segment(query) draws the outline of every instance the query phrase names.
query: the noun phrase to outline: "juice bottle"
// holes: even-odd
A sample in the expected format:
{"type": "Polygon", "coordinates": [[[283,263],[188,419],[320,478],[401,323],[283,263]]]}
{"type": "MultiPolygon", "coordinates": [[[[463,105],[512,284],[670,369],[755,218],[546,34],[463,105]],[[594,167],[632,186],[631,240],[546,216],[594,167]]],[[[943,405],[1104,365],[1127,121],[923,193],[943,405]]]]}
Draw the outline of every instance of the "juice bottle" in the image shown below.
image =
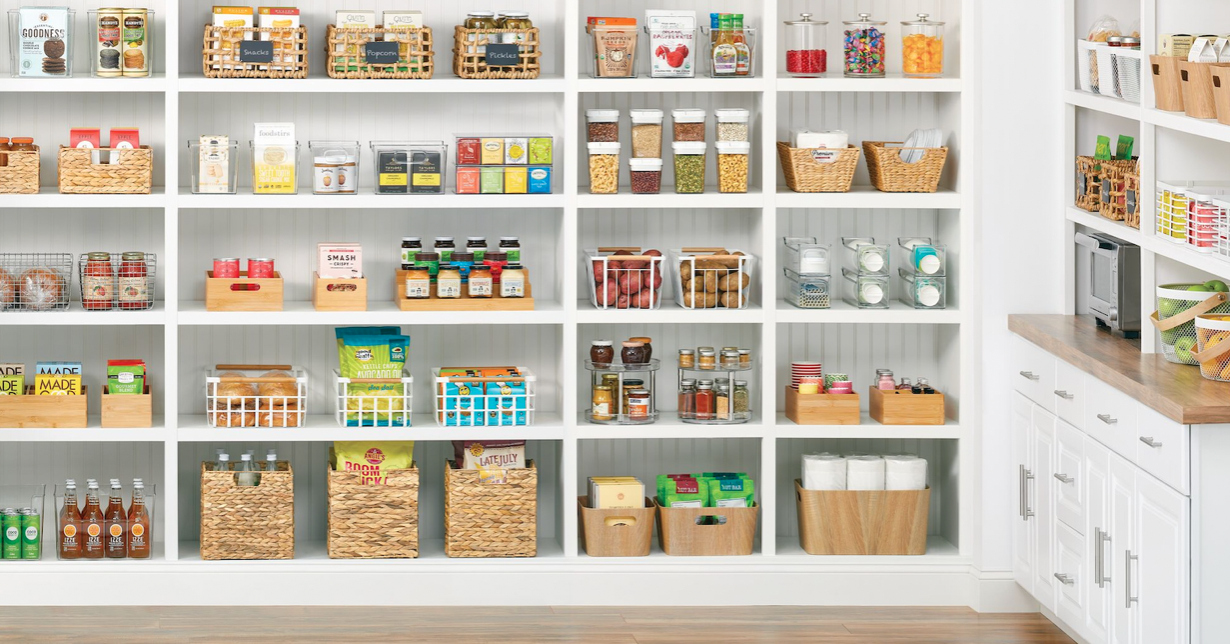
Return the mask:
{"type": "Polygon", "coordinates": [[[743,30],[743,14],[734,14],[732,19],[733,35],[732,41],[736,51],[736,75],[740,75],[745,76],[750,75],[751,65],[751,49],[747,42],[745,34],[743,30]]]}
{"type": "Polygon", "coordinates": [[[81,557],[81,542],[79,537],[80,519],[81,519],[77,503],[76,482],[70,479],[66,483],[64,504],[59,517],[59,536],[58,541],[59,555],[60,559],[77,559],[81,557]]]}
{"type": "Polygon", "coordinates": [[[127,558],[127,519],[123,502],[121,485],[118,479],[112,479],[109,499],[105,514],[105,522],[104,526],[106,531],[105,558],[127,558]]]}
{"type": "Polygon", "coordinates": [[[105,520],[101,505],[97,481],[92,481],[88,484],[86,500],[86,507],[81,517],[81,523],[84,533],[84,542],[82,546],[82,558],[91,559],[99,559],[104,557],[104,544],[105,520]]]}
{"type": "Polygon", "coordinates": [[[150,559],[150,526],[151,522],[144,495],[144,485],[140,479],[134,480],[132,502],[128,514],[129,535],[127,551],[129,558],[140,559],[150,559]]]}
{"type": "Polygon", "coordinates": [[[719,27],[716,37],[716,43],[713,49],[712,58],[713,72],[714,76],[732,76],[736,75],[737,59],[737,52],[733,39],[733,19],[731,14],[720,14],[719,19],[719,27]]]}

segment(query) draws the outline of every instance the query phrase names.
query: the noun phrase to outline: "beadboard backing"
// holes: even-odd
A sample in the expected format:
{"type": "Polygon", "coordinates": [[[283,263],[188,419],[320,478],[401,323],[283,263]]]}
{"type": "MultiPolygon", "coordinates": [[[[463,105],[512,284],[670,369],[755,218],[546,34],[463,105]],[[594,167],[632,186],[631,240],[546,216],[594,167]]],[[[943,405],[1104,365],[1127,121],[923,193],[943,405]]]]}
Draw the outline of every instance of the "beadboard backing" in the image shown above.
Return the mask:
{"type": "MultiPolygon", "coordinates": [[[[725,471],[746,472],[757,485],[761,484],[760,472],[761,468],[760,439],[744,438],[714,439],[693,438],[689,439],[583,439],[578,441],[576,495],[587,494],[587,478],[601,476],[636,476],[645,484],[647,497],[655,496],[656,478],[659,474],[725,471]]],[[[762,497],[757,489],[757,501],[762,497]]],[[[761,532],[757,530],[757,541],[761,532]]]]}
{"type": "MultiPolygon", "coordinates": [[[[10,62],[10,32],[8,28],[7,15],[9,10],[29,6],[64,6],[76,10],[76,19],[72,27],[73,64],[74,78],[91,76],[94,53],[93,48],[97,31],[94,23],[90,22],[88,10],[115,6],[142,7],[155,12],[152,24],[153,38],[150,49],[153,60],[152,70],[156,73],[164,73],[166,68],[165,37],[167,33],[166,4],[163,0],[133,0],[123,3],[109,2],[105,0],[48,0],[44,2],[33,2],[29,0],[0,0],[0,8],[5,15],[5,29],[0,34],[0,75],[8,77],[12,69],[10,62]]],[[[126,82],[120,79],[113,79],[118,83],[126,82]]],[[[202,39],[198,33],[197,44],[202,39]]]]}
{"type": "MultiPolygon", "coordinates": [[[[316,244],[322,242],[357,242],[363,245],[364,270],[368,281],[369,303],[395,299],[395,272],[400,266],[400,239],[405,236],[421,236],[426,251],[431,249],[435,236],[453,236],[459,250],[465,246],[467,236],[485,235],[490,249],[498,246],[500,236],[518,235],[536,300],[559,302],[562,291],[562,270],[566,269],[558,260],[564,248],[562,209],[515,209],[496,219],[490,211],[477,209],[450,210],[447,217],[432,216],[422,211],[384,210],[261,210],[180,210],[179,296],[183,301],[204,299],[203,275],[215,257],[274,257],[276,269],[283,275],[286,301],[306,301],[311,299],[311,277],[316,268],[316,244]]],[[[347,196],[336,196],[339,207],[346,205],[347,196]]],[[[241,270],[246,270],[246,260],[241,258],[241,270]]]]}

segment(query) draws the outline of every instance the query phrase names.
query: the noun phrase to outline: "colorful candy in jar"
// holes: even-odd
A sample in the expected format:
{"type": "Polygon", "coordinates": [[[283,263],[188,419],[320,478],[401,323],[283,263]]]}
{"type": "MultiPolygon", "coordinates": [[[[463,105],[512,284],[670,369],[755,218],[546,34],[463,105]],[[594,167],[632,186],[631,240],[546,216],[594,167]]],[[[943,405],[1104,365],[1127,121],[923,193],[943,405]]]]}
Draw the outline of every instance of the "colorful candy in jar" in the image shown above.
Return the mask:
{"type": "Polygon", "coordinates": [[[848,77],[883,77],[885,73],[885,44],[883,26],[887,23],[870,20],[870,14],[862,13],[858,21],[845,21],[845,56],[844,75],[848,77]]]}

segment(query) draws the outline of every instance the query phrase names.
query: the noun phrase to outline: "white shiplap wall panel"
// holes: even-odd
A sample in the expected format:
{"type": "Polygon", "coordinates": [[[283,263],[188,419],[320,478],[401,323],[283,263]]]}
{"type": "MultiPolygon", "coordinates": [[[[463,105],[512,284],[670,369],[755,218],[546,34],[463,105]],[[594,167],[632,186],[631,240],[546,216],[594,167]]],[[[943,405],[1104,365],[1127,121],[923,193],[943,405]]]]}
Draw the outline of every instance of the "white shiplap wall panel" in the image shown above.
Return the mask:
{"type": "Polygon", "coordinates": [[[657,476],[661,474],[725,471],[745,472],[752,477],[756,485],[762,485],[760,473],[760,438],[734,438],[720,439],[687,438],[683,439],[603,439],[599,440],[583,439],[578,442],[576,495],[587,494],[587,478],[593,476],[636,476],[646,485],[646,495],[652,498],[655,494],[657,476]]]}
{"type": "MultiPolygon", "coordinates": [[[[32,6],[65,6],[77,11],[72,27],[71,46],[75,48],[73,55],[73,65],[74,77],[90,77],[91,73],[97,32],[95,24],[90,21],[88,10],[121,6],[146,8],[154,13],[151,53],[154,73],[165,73],[166,3],[162,0],[145,0],[120,3],[106,0],[0,0],[0,7],[7,17],[8,10],[32,6]]],[[[11,33],[7,27],[0,35],[0,75],[8,76],[12,68],[9,57],[11,33]]],[[[120,79],[114,80],[118,83],[126,82],[120,79]]]]}
{"type": "MultiPolygon", "coordinates": [[[[242,270],[246,270],[246,257],[272,257],[285,282],[286,301],[306,301],[311,299],[311,273],[317,269],[316,244],[322,242],[359,242],[363,247],[370,301],[392,301],[395,296],[395,272],[400,266],[400,241],[403,236],[421,236],[426,251],[431,249],[435,236],[453,236],[459,249],[465,245],[467,236],[485,235],[490,249],[495,249],[501,236],[519,236],[536,300],[559,301],[563,283],[559,258],[562,246],[562,209],[532,209],[503,211],[506,215],[492,218],[490,210],[447,210],[447,216],[412,210],[339,210],[180,210],[179,297],[183,300],[203,300],[204,292],[203,276],[215,257],[240,257],[242,270]]],[[[344,195],[335,198],[340,208],[346,205],[344,195]]]]}

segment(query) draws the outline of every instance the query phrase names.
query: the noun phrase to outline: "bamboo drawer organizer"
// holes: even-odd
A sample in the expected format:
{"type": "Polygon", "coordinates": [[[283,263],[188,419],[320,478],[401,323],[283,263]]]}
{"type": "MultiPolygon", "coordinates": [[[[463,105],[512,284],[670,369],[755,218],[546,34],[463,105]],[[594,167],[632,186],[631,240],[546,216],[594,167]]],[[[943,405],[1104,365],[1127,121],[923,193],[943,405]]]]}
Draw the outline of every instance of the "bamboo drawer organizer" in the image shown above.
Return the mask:
{"type": "Polygon", "coordinates": [[[943,425],[945,421],[945,398],[942,393],[928,394],[914,394],[908,391],[885,391],[870,385],[868,394],[870,417],[883,425],[943,425]]]}
{"type": "Polygon", "coordinates": [[[87,386],[82,385],[80,394],[72,396],[48,395],[34,395],[34,386],[26,386],[26,394],[21,396],[8,395],[0,396],[0,427],[11,428],[86,428],[88,424],[88,395],[87,386]]]}
{"type": "Polygon", "coordinates": [[[326,70],[329,78],[352,79],[431,79],[434,71],[432,30],[428,27],[413,29],[398,28],[388,29],[379,25],[374,28],[339,28],[329,23],[326,36],[326,70]],[[371,42],[398,42],[400,51],[399,60],[393,63],[369,63],[366,58],[366,45],[371,42]],[[383,34],[383,41],[374,40],[375,34],[383,34]]]}
{"type": "Polygon", "coordinates": [[[212,271],[206,271],[205,290],[205,303],[207,311],[236,311],[240,312],[283,311],[283,280],[279,272],[275,271],[273,278],[263,278],[251,279],[247,277],[247,271],[241,271],[239,278],[215,278],[212,271]]]}
{"type": "Polygon", "coordinates": [[[802,395],[787,385],[785,403],[786,403],[785,414],[787,418],[799,425],[860,425],[860,399],[858,393],[842,394],[818,394],[802,395]]]}
{"type": "Polygon", "coordinates": [[[101,401],[101,427],[106,428],[152,428],[152,403],[153,399],[149,385],[147,383],[142,394],[111,395],[104,385],[101,401]]]}
{"type": "Polygon", "coordinates": [[[586,555],[593,557],[635,557],[648,556],[651,549],[656,509],[652,501],[645,497],[643,507],[634,509],[590,509],[588,496],[579,496],[578,509],[581,519],[579,523],[586,555]]]}
{"type": "Polygon", "coordinates": [[[312,300],[313,305],[316,311],[367,311],[367,278],[322,279],[314,270],[313,275],[312,300]]]}
{"type": "Polygon", "coordinates": [[[3,153],[7,160],[7,164],[0,168],[0,194],[38,194],[40,184],[40,153],[37,145],[34,151],[7,151],[3,153]]]}
{"type": "Polygon", "coordinates": [[[658,515],[659,542],[665,554],[675,556],[744,556],[753,554],[759,504],[741,508],[737,507],[669,508],[662,506],[659,500],[655,498],[658,515]],[[725,522],[700,525],[696,522],[703,517],[725,517],[725,522]]]}
{"type": "Polygon", "coordinates": [[[466,79],[534,79],[539,77],[541,52],[538,28],[520,29],[470,29],[459,25],[454,28],[453,69],[456,76],[466,79]],[[508,34],[516,34],[520,40],[517,44],[520,50],[518,63],[511,65],[489,66],[486,61],[487,53],[477,51],[485,48],[489,44],[501,45],[502,36],[508,34]]]}
{"type": "Polygon", "coordinates": [[[406,271],[398,270],[396,274],[396,301],[401,311],[533,311],[534,307],[529,271],[523,268],[525,276],[525,297],[506,298],[498,295],[498,286],[494,287],[495,293],[489,298],[469,298],[467,285],[462,284],[462,296],[458,298],[438,298],[437,293],[437,285],[433,282],[430,287],[430,296],[426,298],[406,298],[406,271]]]}
{"type": "Polygon", "coordinates": [[[804,490],[799,479],[795,479],[794,484],[798,513],[800,546],[810,555],[921,555],[926,553],[930,489],[892,491],[804,490]]]}
{"type": "Polygon", "coordinates": [[[203,73],[206,78],[306,78],[309,70],[308,55],[308,28],[302,25],[296,29],[228,27],[205,25],[202,52],[203,73]],[[278,37],[274,39],[274,62],[246,62],[239,60],[239,43],[246,40],[251,41],[262,40],[261,35],[277,33],[278,37]]]}
{"type": "Polygon", "coordinates": [[[58,178],[59,192],[63,194],[150,194],[152,187],[152,173],[153,153],[150,146],[143,145],[138,148],[127,149],[109,148],[88,149],[60,146],[58,156],[58,178]],[[94,161],[94,155],[106,152],[114,163],[98,163],[94,161]]]}

